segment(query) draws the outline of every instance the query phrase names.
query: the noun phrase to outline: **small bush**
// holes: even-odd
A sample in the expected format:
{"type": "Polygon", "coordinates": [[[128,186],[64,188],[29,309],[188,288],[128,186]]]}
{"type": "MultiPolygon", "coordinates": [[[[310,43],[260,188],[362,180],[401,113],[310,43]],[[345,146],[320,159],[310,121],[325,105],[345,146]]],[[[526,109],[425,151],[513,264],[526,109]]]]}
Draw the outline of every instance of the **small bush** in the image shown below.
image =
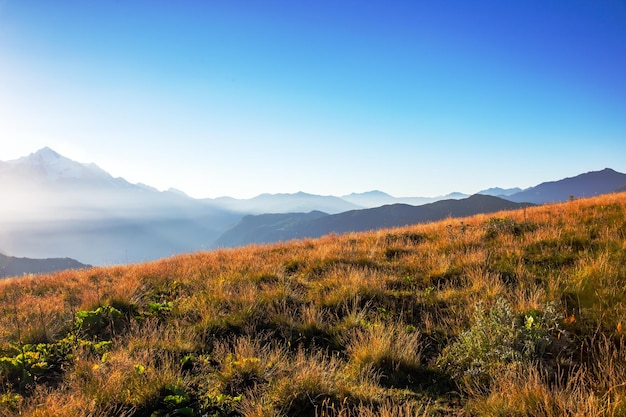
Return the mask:
{"type": "Polygon", "coordinates": [[[94,310],[78,311],[75,315],[74,327],[83,336],[92,337],[98,339],[110,339],[115,332],[120,326],[123,315],[121,311],[111,306],[101,306],[94,310]]]}
{"type": "Polygon", "coordinates": [[[559,320],[552,305],[548,305],[544,312],[532,311],[520,316],[514,313],[506,299],[499,299],[491,309],[486,310],[482,304],[476,308],[471,328],[461,333],[457,341],[444,349],[438,360],[438,364],[449,372],[452,378],[463,384],[480,389],[488,387],[495,376],[503,371],[512,364],[530,363],[542,359],[548,351],[549,347],[561,339],[558,324],[559,320]]]}
{"type": "Polygon", "coordinates": [[[495,217],[490,219],[484,224],[485,238],[488,240],[492,240],[499,236],[509,234],[518,237],[527,232],[530,232],[536,230],[536,225],[526,222],[517,222],[516,220],[509,218],[499,218],[495,217]]]}

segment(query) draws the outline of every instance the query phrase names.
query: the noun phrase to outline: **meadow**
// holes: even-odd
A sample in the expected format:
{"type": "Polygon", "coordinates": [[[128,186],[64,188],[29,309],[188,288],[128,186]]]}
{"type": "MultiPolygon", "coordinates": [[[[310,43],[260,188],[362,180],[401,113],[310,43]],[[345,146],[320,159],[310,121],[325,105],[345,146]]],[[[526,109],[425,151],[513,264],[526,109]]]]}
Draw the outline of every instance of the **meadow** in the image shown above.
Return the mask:
{"type": "Polygon", "coordinates": [[[426,416],[626,416],[626,192],[556,204],[384,230],[183,255],[148,263],[6,279],[0,282],[0,416],[426,416]]]}

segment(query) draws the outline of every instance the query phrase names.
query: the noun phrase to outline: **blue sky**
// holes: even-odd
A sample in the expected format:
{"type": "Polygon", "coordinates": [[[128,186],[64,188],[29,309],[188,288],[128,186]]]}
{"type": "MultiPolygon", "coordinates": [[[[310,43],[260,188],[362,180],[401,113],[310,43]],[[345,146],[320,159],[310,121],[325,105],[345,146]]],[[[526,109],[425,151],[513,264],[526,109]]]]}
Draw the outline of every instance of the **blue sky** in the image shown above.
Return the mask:
{"type": "Polygon", "coordinates": [[[162,189],[176,187],[195,197],[249,197],[266,192],[305,192],[336,195],[379,189],[397,196],[433,196],[455,191],[470,193],[493,186],[524,187],[607,167],[626,173],[626,3],[618,0],[368,1],[322,1],[58,0],[0,0],[0,160],[17,158],[46,146],[80,162],[94,162],[114,175],[162,189]]]}

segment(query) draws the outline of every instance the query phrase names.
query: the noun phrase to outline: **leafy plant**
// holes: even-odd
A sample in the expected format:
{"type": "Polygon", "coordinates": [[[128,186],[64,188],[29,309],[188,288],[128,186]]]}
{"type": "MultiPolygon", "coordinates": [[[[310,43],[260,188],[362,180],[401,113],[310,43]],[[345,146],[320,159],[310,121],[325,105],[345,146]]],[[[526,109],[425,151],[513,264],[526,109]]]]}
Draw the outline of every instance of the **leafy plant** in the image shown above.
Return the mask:
{"type": "Polygon", "coordinates": [[[492,308],[487,310],[482,304],[478,305],[474,313],[472,326],[460,334],[457,341],[445,348],[438,359],[438,364],[449,372],[454,380],[479,388],[487,388],[496,374],[503,372],[509,365],[527,363],[541,359],[550,345],[561,338],[562,331],[558,327],[559,318],[553,306],[549,304],[543,312],[531,311],[520,316],[513,312],[509,303],[501,297],[492,308]]]}
{"type": "Polygon", "coordinates": [[[237,411],[237,405],[242,401],[242,395],[233,396],[222,393],[218,393],[214,394],[210,393],[206,395],[202,404],[202,411],[207,413],[205,415],[212,417],[232,417],[241,415],[237,411]]]}
{"type": "Polygon", "coordinates": [[[1,395],[0,396],[0,410],[5,410],[9,412],[17,414],[19,408],[23,401],[23,397],[21,395],[13,393],[6,393],[1,395]]]}
{"type": "Polygon", "coordinates": [[[519,222],[509,217],[503,218],[493,217],[484,223],[483,227],[485,234],[485,238],[489,240],[495,239],[496,237],[507,234],[517,237],[522,235],[526,232],[533,231],[537,229],[536,225],[528,222],[519,222]]]}
{"type": "Polygon", "coordinates": [[[163,393],[163,398],[161,399],[159,409],[155,411],[151,414],[151,417],[155,417],[186,416],[191,417],[196,416],[196,413],[191,406],[192,399],[185,389],[175,384],[167,384],[163,393]]]}
{"type": "Polygon", "coordinates": [[[116,327],[123,316],[122,311],[110,306],[101,306],[94,310],[78,311],[75,315],[74,327],[79,334],[101,339],[110,339],[115,332],[116,327]]]}

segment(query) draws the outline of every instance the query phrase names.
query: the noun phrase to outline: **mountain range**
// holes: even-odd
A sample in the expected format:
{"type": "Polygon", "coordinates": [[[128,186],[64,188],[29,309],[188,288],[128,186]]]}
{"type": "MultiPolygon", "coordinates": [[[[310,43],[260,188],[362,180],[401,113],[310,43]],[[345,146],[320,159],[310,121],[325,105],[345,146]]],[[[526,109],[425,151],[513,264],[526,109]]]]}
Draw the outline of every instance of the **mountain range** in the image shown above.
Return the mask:
{"type": "Polygon", "coordinates": [[[494,188],[481,191],[474,195],[454,193],[438,197],[395,197],[378,190],[341,196],[320,196],[301,192],[293,194],[263,194],[250,199],[219,198],[213,199],[194,199],[177,190],[160,191],[143,184],[132,184],[122,178],[115,178],[94,164],[84,164],[73,161],[47,147],[25,157],[10,161],[0,161],[0,193],[8,204],[0,205],[0,249],[11,256],[34,258],[73,258],[89,264],[102,265],[147,261],[180,253],[220,247],[319,236],[332,232],[338,233],[401,225],[481,212],[503,210],[516,207],[511,203],[528,203],[541,204],[611,192],[626,186],[626,175],[609,169],[587,173],[571,178],[543,183],[525,190],[494,188]]]}
{"type": "Polygon", "coordinates": [[[449,217],[465,217],[480,213],[490,213],[527,207],[531,203],[516,203],[492,196],[476,194],[465,199],[452,199],[416,206],[401,204],[387,205],[375,208],[356,210],[330,215],[318,211],[306,213],[272,214],[244,217],[239,224],[226,232],[217,240],[216,245],[224,247],[241,246],[252,243],[266,243],[301,238],[313,238],[332,233],[345,233],[404,226],[412,224],[436,221],[449,217]]]}

